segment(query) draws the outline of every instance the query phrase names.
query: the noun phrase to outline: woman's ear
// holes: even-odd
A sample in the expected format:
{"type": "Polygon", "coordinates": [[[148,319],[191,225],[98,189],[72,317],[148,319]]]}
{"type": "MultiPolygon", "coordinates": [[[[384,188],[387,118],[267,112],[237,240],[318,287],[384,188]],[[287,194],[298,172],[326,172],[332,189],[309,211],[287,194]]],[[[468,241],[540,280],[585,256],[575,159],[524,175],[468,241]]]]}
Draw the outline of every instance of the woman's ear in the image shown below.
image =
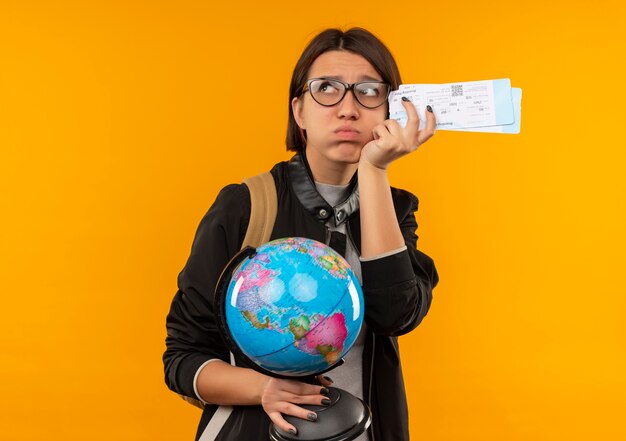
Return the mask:
{"type": "Polygon", "coordinates": [[[298,126],[303,130],[305,129],[304,125],[304,121],[302,116],[303,108],[302,110],[303,105],[303,101],[297,97],[294,97],[291,102],[292,110],[294,117],[295,120],[298,126]]]}

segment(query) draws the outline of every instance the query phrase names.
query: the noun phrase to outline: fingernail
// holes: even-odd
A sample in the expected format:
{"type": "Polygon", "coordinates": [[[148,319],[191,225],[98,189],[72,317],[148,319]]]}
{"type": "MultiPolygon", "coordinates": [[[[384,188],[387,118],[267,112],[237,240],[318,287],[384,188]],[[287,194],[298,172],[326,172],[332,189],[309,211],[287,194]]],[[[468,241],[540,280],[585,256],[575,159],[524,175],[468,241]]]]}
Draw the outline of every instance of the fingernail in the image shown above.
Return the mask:
{"type": "Polygon", "coordinates": [[[432,114],[433,110],[432,107],[429,105],[426,106],[427,111],[431,112],[432,114]]]}
{"type": "Polygon", "coordinates": [[[335,383],[334,382],[331,378],[327,376],[324,376],[322,377],[331,383],[335,383]]]}
{"type": "Polygon", "coordinates": [[[331,404],[331,400],[327,398],[325,398],[322,400],[322,404],[327,406],[331,404]]]}
{"type": "Polygon", "coordinates": [[[410,100],[408,97],[404,96],[401,97],[402,101],[409,102],[410,100]]]}
{"type": "Polygon", "coordinates": [[[313,413],[309,413],[307,416],[307,418],[309,421],[313,421],[313,422],[317,420],[317,414],[313,413]]]}
{"type": "Polygon", "coordinates": [[[296,430],[292,428],[291,427],[288,431],[290,434],[295,435],[296,435],[296,430]]]}
{"type": "Polygon", "coordinates": [[[320,394],[325,395],[329,395],[329,391],[326,387],[322,387],[320,391],[320,394]]]}

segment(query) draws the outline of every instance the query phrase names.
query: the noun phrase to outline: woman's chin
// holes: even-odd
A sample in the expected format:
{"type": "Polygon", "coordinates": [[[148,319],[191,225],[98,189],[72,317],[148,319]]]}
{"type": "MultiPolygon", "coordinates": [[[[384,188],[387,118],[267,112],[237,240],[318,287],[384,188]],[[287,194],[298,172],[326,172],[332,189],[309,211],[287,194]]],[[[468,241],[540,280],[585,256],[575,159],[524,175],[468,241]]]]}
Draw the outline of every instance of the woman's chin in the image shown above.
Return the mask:
{"type": "Polygon", "coordinates": [[[333,155],[338,162],[342,162],[354,164],[359,162],[363,146],[359,144],[355,143],[341,143],[335,150],[334,155],[333,155]]]}
{"type": "Polygon", "coordinates": [[[358,164],[363,146],[359,143],[349,142],[343,142],[322,148],[317,148],[311,145],[306,146],[308,162],[316,162],[320,160],[325,161],[330,161],[335,163],[352,164],[358,164]]]}

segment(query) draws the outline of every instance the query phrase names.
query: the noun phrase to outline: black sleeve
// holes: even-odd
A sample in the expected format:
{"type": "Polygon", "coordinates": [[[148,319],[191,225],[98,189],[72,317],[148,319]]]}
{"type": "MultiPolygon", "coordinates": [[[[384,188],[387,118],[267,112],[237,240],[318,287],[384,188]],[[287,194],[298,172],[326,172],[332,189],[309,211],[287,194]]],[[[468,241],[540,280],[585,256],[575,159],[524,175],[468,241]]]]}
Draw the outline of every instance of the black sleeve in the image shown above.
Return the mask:
{"type": "Polygon", "coordinates": [[[214,289],[222,270],[231,258],[239,251],[249,221],[250,209],[250,196],[246,186],[233,184],[225,187],[218,195],[214,203],[203,218],[196,232],[190,255],[184,268],[178,277],[178,290],[173,300],[166,322],[167,333],[166,342],[166,350],[163,356],[166,384],[171,390],[189,397],[196,397],[193,383],[196,372],[202,364],[211,359],[218,358],[228,362],[229,352],[219,334],[213,308],[214,289]]]}
{"type": "Polygon", "coordinates": [[[400,226],[407,250],[378,259],[361,262],[365,303],[365,321],[376,334],[395,336],[405,334],[417,327],[429,310],[432,299],[432,291],[439,279],[433,260],[416,248],[417,242],[415,213],[418,206],[418,199],[408,192],[400,191],[411,200],[407,212],[400,215],[400,226]]]}

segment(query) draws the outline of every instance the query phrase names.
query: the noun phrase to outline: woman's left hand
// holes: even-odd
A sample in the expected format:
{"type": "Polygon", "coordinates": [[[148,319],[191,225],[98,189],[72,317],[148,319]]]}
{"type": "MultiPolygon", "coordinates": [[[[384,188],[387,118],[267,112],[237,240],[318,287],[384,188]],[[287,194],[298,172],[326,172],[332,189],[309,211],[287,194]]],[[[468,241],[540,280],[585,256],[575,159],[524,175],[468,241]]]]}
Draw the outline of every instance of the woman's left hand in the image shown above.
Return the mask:
{"type": "Polygon", "coordinates": [[[426,110],[426,125],[424,129],[419,130],[419,117],[413,102],[404,99],[402,103],[407,113],[408,118],[406,126],[403,129],[396,120],[388,119],[373,128],[373,133],[374,139],[365,145],[361,153],[361,162],[365,161],[377,168],[385,170],[393,161],[414,151],[422,144],[432,137],[435,132],[436,123],[434,113],[430,111],[426,110]]]}

